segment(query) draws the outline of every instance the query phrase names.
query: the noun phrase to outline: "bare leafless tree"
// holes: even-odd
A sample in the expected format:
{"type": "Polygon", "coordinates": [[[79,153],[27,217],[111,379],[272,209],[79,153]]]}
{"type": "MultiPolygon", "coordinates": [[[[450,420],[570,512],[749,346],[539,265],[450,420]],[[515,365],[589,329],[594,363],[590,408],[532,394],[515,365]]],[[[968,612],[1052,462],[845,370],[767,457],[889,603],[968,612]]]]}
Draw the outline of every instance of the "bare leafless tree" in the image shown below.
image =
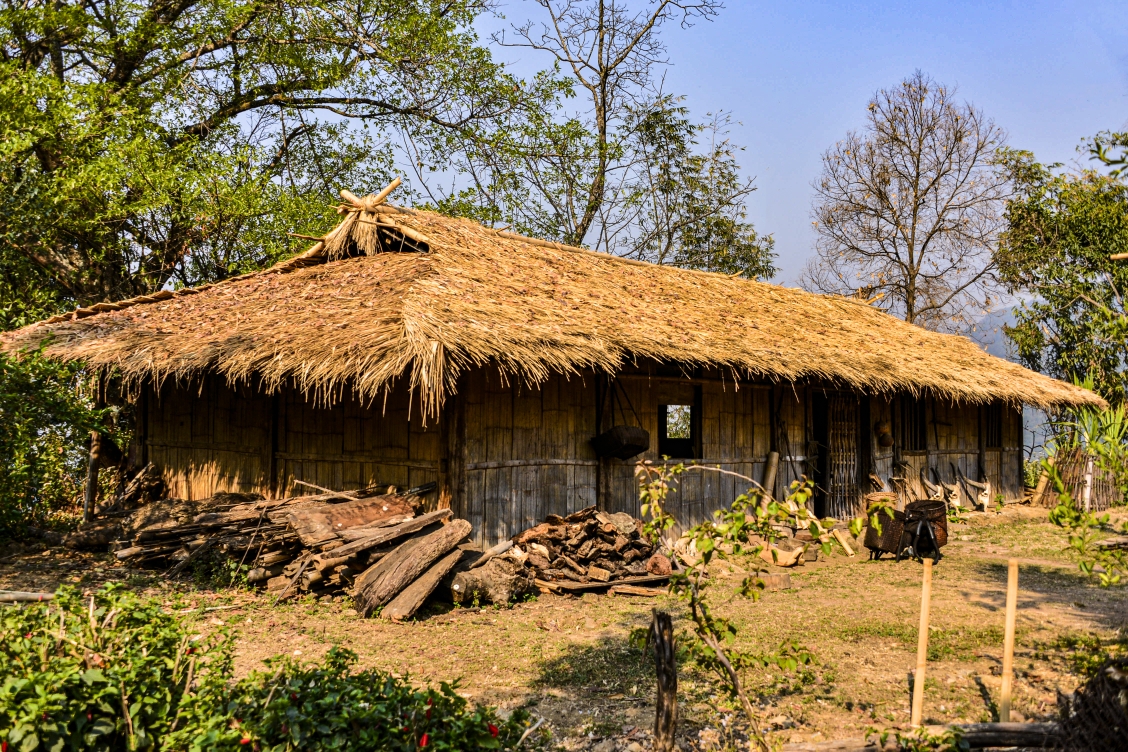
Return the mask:
{"type": "Polygon", "coordinates": [[[658,33],[662,25],[674,21],[686,27],[698,18],[712,18],[722,6],[720,0],[652,0],[644,10],[633,10],[623,0],[535,0],[547,14],[547,23],[528,22],[513,29],[515,40],[499,35],[494,40],[501,45],[525,47],[550,54],[571,77],[588,102],[593,140],[583,172],[575,174],[556,173],[549,188],[540,192],[549,197],[556,224],[565,229],[568,242],[606,245],[606,238],[587,238],[594,225],[604,235],[608,229],[608,208],[618,203],[607,195],[617,191],[615,173],[627,171],[631,160],[616,131],[643,100],[655,97],[654,69],[666,63],[666,49],[658,33]]]}
{"type": "Polygon", "coordinates": [[[867,125],[862,133],[852,132],[823,154],[823,175],[814,183],[816,194],[813,211],[817,234],[816,256],[807,266],[800,281],[807,290],[860,296],[911,322],[936,330],[963,330],[995,305],[997,286],[991,252],[1002,223],[1003,202],[1008,194],[1008,179],[996,163],[996,153],[1005,143],[1005,133],[973,105],[956,101],[955,92],[918,71],[896,87],[879,91],[868,105],[867,125]]]}

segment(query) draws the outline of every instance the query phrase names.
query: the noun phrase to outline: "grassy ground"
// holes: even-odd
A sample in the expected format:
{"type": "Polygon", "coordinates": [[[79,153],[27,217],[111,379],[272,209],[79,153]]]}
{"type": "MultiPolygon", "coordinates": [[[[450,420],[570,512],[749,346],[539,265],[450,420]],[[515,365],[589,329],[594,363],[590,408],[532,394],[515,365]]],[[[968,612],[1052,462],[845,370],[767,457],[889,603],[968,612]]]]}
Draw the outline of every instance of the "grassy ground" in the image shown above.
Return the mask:
{"type": "MultiPolygon", "coordinates": [[[[654,606],[680,613],[677,601],[593,595],[574,598],[544,596],[508,609],[438,609],[427,619],[408,625],[358,619],[346,599],[286,603],[273,608],[266,595],[188,583],[168,584],[113,564],[111,557],[55,551],[13,553],[0,561],[0,589],[48,589],[67,581],[89,587],[117,579],[171,602],[177,594],[193,605],[220,609],[189,614],[205,630],[224,624],[238,629],[239,667],[249,669],[268,656],[284,652],[315,659],[336,643],[358,651],[362,662],[429,682],[459,680],[462,693],[506,708],[531,703],[533,714],[546,716],[556,744],[565,749],[586,749],[606,737],[615,737],[620,748],[643,738],[653,719],[653,671],[642,652],[628,641],[631,630],[647,625],[654,606]]],[[[1079,684],[1077,658],[1100,642],[1114,640],[1128,620],[1128,593],[1122,588],[1103,591],[1084,580],[1063,551],[1063,532],[1047,523],[1045,511],[1011,506],[1004,514],[980,516],[951,531],[953,539],[934,575],[925,717],[929,723],[988,721],[997,715],[1007,558],[1017,557],[1021,564],[1014,708],[1026,721],[1050,717],[1058,691],[1069,692],[1079,684]]],[[[736,620],[740,648],[767,654],[792,641],[812,652],[815,662],[790,673],[778,669],[751,671],[747,679],[774,739],[785,742],[861,736],[865,728],[908,722],[910,671],[915,662],[921,564],[840,556],[792,570],[793,589],[769,592],[756,604],[736,593],[743,572],[728,563],[715,567],[714,601],[720,613],[736,620]]],[[[728,701],[706,677],[686,666],[679,685],[683,729],[694,746],[708,748],[724,744],[728,701]]]]}

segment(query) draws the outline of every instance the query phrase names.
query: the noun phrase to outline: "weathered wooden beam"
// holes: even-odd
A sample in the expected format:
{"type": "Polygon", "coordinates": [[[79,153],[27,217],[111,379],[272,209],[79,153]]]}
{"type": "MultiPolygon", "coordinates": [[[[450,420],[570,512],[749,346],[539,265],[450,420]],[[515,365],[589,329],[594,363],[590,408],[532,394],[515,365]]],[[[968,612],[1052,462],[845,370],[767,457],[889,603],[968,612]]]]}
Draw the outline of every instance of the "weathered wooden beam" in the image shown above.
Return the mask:
{"type": "Polygon", "coordinates": [[[387,495],[293,511],[287,516],[288,520],[304,545],[313,546],[336,538],[338,531],[399,515],[414,515],[414,509],[408,497],[395,495],[387,495]]]}
{"type": "Polygon", "coordinates": [[[382,617],[398,621],[411,618],[448,573],[457,565],[464,552],[456,549],[439,560],[384,607],[381,613],[382,617]]]}
{"type": "Polygon", "coordinates": [[[408,540],[357,577],[354,590],[357,609],[365,617],[376,609],[384,606],[439,559],[448,553],[471,532],[471,524],[464,520],[455,520],[429,535],[408,540]]]}
{"type": "Polygon", "coordinates": [[[374,547],[386,544],[412,533],[418,532],[429,526],[446,520],[451,514],[450,509],[441,509],[411,519],[394,526],[386,528],[373,528],[370,535],[339,547],[332,550],[332,558],[350,557],[374,547]]]}

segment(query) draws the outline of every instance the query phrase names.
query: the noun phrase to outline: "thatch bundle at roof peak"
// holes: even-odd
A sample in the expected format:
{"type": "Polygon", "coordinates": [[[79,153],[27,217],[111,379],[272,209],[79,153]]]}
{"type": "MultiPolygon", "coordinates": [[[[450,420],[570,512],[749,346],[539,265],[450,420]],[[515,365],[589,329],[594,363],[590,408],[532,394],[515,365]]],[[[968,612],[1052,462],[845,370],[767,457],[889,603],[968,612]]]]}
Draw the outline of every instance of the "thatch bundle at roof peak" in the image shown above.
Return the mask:
{"type": "Polygon", "coordinates": [[[856,300],[827,296],[724,275],[649,264],[500,231],[466,220],[384,204],[392,187],[362,199],[343,191],[342,222],[307,252],[265,270],[203,287],[90,306],[4,335],[0,341],[8,352],[45,344],[48,355],[117,369],[129,380],[188,379],[210,371],[235,382],[257,378],[270,390],[290,381],[312,393],[329,396],[348,384],[364,397],[374,398],[399,378],[407,378],[431,415],[455,389],[459,374],[473,366],[490,364],[529,383],[591,367],[615,373],[628,360],[642,358],[725,369],[736,377],[794,381],[817,378],[868,392],[930,393],[954,401],[983,402],[998,399],[1041,406],[1103,404],[1097,395],[989,355],[966,338],[923,330],[856,300]]]}

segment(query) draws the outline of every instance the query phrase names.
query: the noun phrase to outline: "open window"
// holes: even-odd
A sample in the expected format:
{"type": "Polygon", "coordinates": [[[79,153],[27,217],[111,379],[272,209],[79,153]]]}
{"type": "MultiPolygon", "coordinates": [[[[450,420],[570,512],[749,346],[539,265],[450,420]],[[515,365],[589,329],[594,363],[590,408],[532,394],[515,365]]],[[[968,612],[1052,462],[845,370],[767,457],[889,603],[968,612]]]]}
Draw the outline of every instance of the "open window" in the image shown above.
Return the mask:
{"type": "Polygon", "coordinates": [[[658,419],[658,447],[659,455],[679,459],[700,459],[700,387],[693,387],[680,394],[666,396],[665,404],[659,404],[658,419]]]}

